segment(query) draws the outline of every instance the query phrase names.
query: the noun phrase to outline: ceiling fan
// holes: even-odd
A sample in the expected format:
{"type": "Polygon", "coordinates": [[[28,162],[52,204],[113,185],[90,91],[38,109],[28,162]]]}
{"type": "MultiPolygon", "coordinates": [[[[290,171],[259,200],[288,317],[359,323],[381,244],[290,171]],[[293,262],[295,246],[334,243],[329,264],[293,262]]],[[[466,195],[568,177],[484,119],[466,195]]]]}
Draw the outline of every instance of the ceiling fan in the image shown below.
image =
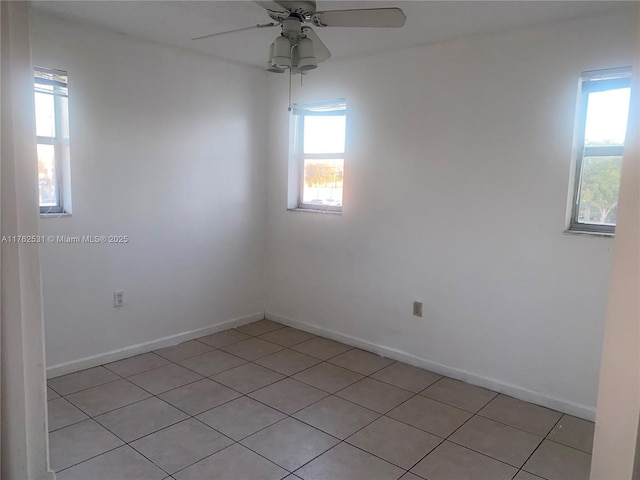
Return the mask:
{"type": "Polygon", "coordinates": [[[331,53],[312,28],[307,23],[319,28],[334,27],[398,28],[405,24],[406,16],[400,8],[380,8],[345,10],[317,11],[315,0],[276,0],[272,1],[257,1],[253,2],[264,8],[272,21],[268,23],[260,24],[196,37],[191,40],[201,40],[237,32],[281,26],[281,33],[270,46],[266,70],[275,73],[282,73],[289,69],[290,74],[305,74],[330,57],[331,53]]]}

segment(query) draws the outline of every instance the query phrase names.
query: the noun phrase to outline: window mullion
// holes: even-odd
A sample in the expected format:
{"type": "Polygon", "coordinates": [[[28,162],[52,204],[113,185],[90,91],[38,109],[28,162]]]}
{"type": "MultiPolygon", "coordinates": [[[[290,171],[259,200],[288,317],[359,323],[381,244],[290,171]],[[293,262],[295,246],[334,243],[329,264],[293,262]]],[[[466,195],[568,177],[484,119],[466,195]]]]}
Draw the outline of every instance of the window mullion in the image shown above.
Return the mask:
{"type": "Polygon", "coordinates": [[[344,157],[344,152],[340,153],[328,153],[318,154],[302,153],[303,158],[306,159],[312,160],[313,159],[343,159],[344,157]]]}
{"type": "Polygon", "coordinates": [[[37,136],[36,138],[38,144],[55,145],[57,142],[55,138],[53,137],[37,136]]]}
{"type": "Polygon", "coordinates": [[[623,146],[590,146],[584,148],[584,157],[601,156],[621,156],[623,153],[623,146]]]}

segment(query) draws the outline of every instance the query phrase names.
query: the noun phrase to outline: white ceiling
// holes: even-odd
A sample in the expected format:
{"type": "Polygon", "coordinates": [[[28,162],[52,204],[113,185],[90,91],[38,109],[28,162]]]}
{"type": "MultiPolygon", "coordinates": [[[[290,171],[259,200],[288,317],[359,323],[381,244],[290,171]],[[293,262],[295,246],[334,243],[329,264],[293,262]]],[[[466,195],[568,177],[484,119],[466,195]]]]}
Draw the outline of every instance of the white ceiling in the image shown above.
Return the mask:
{"type": "MultiPolygon", "coordinates": [[[[277,27],[230,34],[192,42],[191,37],[270,22],[269,18],[263,8],[250,1],[184,1],[36,1],[32,3],[36,10],[160,43],[188,49],[245,64],[261,66],[266,62],[269,45],[280,31],[277,27]]],[[[402,8],[407,16],[406,26],[398,29],[340,28],[314,28],[336,59],[360,56],[483,33],[517,29],[541,23],[597,14],[627,5],[631,2],[594,1],[339,1],[317,0],[317,11],[328,10],[397,6],[402,8]]]]}

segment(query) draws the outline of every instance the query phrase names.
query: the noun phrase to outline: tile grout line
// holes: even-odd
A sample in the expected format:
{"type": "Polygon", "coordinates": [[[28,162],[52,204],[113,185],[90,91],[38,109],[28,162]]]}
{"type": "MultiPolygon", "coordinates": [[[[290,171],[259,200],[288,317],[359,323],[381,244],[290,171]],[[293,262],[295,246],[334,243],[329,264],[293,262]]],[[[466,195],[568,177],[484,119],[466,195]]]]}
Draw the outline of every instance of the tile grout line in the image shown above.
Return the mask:
{"type": "MultiPolygon", "coordinates": [[[[592,456],[592,453],[572,446],[570,445],[565,444],[553,439],[549,438],[548,439],[548,435],[543,439],[545,440],[561,446],[569,448],[576,451],[587,455],[592,456]]],[[[549,434],[550,435],[551,431],[549,434]]]]}
{"type": "MultiPolygon", "coordinates": [[[[81,461],[69,466],[62,469],[58,470],[55,471],[56,474],[63,472],[77,466],[94,459],[111,452],[126,445],[126,443],[122,444],[105,451],[81,461]]],[[[117,439],[121,440],[119,437],[117,439]]]]}
{"type": "MultiPolygon", "coordinates": [[[[564,415],[564,413],[554,424],[552,428],[549,431],[542,439],[536,447],[527,458],[520,468],[519,471],[523,470],[526,464],[540,447],[542,444],[547,438],[553,430],[558,424],[561,420],[564,415]]],[[[524,469],[525,472],[530,473],[532,473],[525,470],[524,469]]]]}
{"type": "MultiPolygon", "coordinates": [[[[498,394],[486,403],[476,412],[467,412],[473,414],[469,418],[453,431],[448,436],[444,438],[442,442],[423,457],[415,464],[411,467],[410,471],[414,468],[436,449],[446,441],[450,442],[463,448],[467,449],[491,459],[516,469],[514,476],[515,477],[522,468],[522,467],[543,441],[545,437],[542,437],[539,443],[522,465],[521,467],[517,467],[504,461],[491,456],[485,453],[476,450],[465,445],[460,444],[450,439],[453,435],[476,416],[494,421],[503,425],[531,435],[533,434],[504,423],[483,416],[479,414],[481,410],[494,400],[501,394],[497,393],[498,394]]],[[[539,436],[533,435],[539,438],[539,436]]],[[[435,399],[431,399],[436,401],[435,399]]]]}

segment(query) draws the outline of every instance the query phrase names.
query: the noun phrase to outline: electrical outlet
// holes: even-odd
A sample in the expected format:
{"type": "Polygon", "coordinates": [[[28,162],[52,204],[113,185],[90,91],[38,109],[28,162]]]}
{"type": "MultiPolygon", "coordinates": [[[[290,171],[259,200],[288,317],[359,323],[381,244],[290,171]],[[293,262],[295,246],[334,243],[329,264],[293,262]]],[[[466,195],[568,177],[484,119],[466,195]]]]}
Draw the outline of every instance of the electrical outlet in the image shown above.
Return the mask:
{"type": "Polygon", "coordinates": [[[124,304],[124,292],[122,291],[117,291],[113,293],[114,299],[114,307],[122,307],[124,304]]]}
{"type": "Polygon", "coordinates": [[[413,315],[418,317],[422,317],[423,306],[421,302],[414,301],[413,304],[413,315]]]}

